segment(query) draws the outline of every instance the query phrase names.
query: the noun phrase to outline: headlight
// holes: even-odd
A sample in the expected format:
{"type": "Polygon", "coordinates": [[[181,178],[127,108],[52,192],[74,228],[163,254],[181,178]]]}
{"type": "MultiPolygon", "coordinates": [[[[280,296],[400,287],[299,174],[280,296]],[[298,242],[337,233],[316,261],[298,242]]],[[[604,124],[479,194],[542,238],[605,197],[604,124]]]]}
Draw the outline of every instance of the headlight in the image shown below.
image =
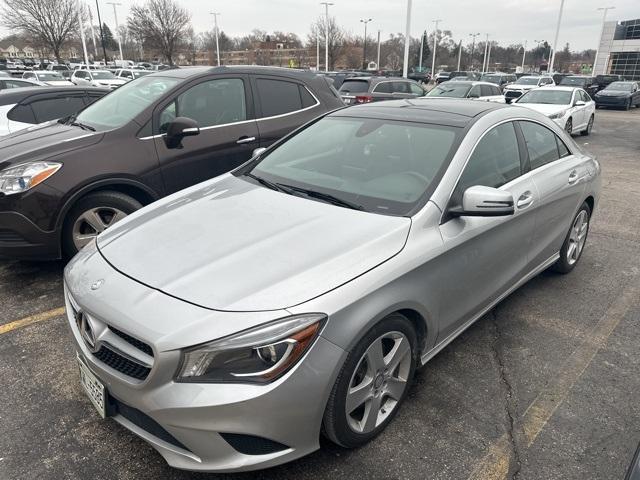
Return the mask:
{"type": "Polygon", "coordinates": [[[176,381],[189,382],[220,383],[269,383],[283,374],[299,361],[317,337],[326,319],[324,314],[313,313],[289,317],[202,345],[185,350],[176,381]]]}
{"type": "Polygon", "coordinates": [[[565,110],[549,115],[550,120],[551,119],[558,119],[563,117],[567,112],[567,110],[565,110]]]}
{"type": "Polygon", "coordinates": [[[43,182],[58,171],[62,167],[62,163],[50,162],[35,162],[23,164],[19,166],[0,171],[0,192],[9,195],[23,192],[28,190],[43,182]]]}

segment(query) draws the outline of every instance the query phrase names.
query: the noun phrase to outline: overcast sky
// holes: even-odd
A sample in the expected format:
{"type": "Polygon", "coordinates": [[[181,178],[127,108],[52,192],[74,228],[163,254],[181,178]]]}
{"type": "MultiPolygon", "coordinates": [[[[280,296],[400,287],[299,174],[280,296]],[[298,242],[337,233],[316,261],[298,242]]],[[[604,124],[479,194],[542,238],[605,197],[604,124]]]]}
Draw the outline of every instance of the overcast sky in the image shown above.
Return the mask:
{"type": "MultiPolygon", "coordinates": [[[[413,0],[413,11],[411,29],[412,36],[419,36],[422,30],[433,28],[432,20],[441,19],[440,29],[452,31],[455,40],[462,38],[467,42],[469,33],[488,33],[492,39],[504,44],[519,44],[527,40],[530,47],[535,39],[552,42],[561,0],[413,0]]],[[[270,32],[276,30],[293,32],[305,39],[311,23],[320,15],[324,14],[324,6],[314,0],[177,0],[191,12],[194,29],[198,32],[212,30],[213,18],[209,13],[213,11],[220,12],[219,23],[220,29],[233,36],[245,34],[256,28],[270,32]]],[[[622,20],[640,18],[640,0],[566,0],[559,40],[559,45],[569,42],[572,50],[596,48],[601,28],[602,13],[595,9],[600,6],[616,5],[616,10],[609,11],[608,20],[622,20]]],[[[380,28],[383,38],[391,33],[404,32],[407,0],[331,0],[335,4],[330,7],[330,15],[336,16],[339,24],[351,32],[362,35],[363,28],[359,20],[363,18],[372,18],[367,30],[372,38],[380,28]]],[[[143,3],[143,0],[114,0],[122,3],[118,13],[120,23],[124,22],[131,5],[143,3]]],[[[112,5],[106,5],[106,0],[100,0],[102,20],[113,27],[114,22],[112,5]]],[[[93,10],[95,16],[95,0],[87,0],[93,10]]]]}

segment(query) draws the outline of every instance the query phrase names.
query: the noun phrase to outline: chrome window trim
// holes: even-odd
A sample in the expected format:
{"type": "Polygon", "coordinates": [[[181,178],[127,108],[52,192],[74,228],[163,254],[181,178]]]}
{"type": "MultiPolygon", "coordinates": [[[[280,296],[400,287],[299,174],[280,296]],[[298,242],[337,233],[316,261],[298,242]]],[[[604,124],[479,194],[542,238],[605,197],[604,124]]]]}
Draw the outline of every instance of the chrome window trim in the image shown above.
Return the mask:
{"type": "MultiPolygon", "coordinates": [[[[210,130],[225,127],[243,124],[253,122],[257,122],[285,117],[315,108],[321,103],[314,93],[308,89],[306,85],[303,85],[296,82],[291,82],[301,86],[306,89],[308,93],[312,96],[316,103],[308,107],[290,112],[273,116],[252,119],[205,127],[201,127],[200,131],[210,130]]],[[[147,140],[159,138],[166,136],[166,132],[162,134],[159,134],[138,138],[138,140],[147,140]]]]}

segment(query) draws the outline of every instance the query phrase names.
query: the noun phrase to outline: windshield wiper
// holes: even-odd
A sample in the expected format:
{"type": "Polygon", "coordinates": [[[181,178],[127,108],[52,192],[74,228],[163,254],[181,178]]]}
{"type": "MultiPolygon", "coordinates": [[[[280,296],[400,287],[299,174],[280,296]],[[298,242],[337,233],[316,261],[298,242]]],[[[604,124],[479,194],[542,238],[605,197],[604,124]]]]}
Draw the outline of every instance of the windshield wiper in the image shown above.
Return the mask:
{"type": "Polygon", "coordinates": [[[248,172],[243,175],[250,177],[255,180],[267,188],[289,194],[292,194],[291,189],[263,178],[251,173],[252,172],[248,172]]]}
{"type": "Polygon", "coordinates": [[[364,210],[364,206],[342,199],[337,197],[333,195],[312,190],[294,186],[278,184],[278,186],[288,189],[303,193],[309,197],[324,201],[335,205],[360,211],[364,210]]]}
{"type": "Polygon", "coordinates": [[[61,119],[57,122],[65,124],[78,127],[84,130],[92,131],[95,132],[96,130],[95,128],[89,125],[76,121],[76,117],[75,115],[71,115],[71,116],[61,119]]]}

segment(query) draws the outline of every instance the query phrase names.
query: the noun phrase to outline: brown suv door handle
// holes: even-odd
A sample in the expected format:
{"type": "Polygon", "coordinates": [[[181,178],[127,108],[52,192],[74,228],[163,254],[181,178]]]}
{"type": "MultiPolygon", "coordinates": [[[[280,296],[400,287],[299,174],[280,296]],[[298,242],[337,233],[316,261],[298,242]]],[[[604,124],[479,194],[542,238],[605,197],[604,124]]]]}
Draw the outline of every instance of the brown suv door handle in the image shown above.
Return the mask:
{"type": "Polygon", "coordinates": [[[244,136],[238,139],[236,143],[239,144],[244,144],[254,142],[256,139],[256,137],[252,137],[244,136]]]}

